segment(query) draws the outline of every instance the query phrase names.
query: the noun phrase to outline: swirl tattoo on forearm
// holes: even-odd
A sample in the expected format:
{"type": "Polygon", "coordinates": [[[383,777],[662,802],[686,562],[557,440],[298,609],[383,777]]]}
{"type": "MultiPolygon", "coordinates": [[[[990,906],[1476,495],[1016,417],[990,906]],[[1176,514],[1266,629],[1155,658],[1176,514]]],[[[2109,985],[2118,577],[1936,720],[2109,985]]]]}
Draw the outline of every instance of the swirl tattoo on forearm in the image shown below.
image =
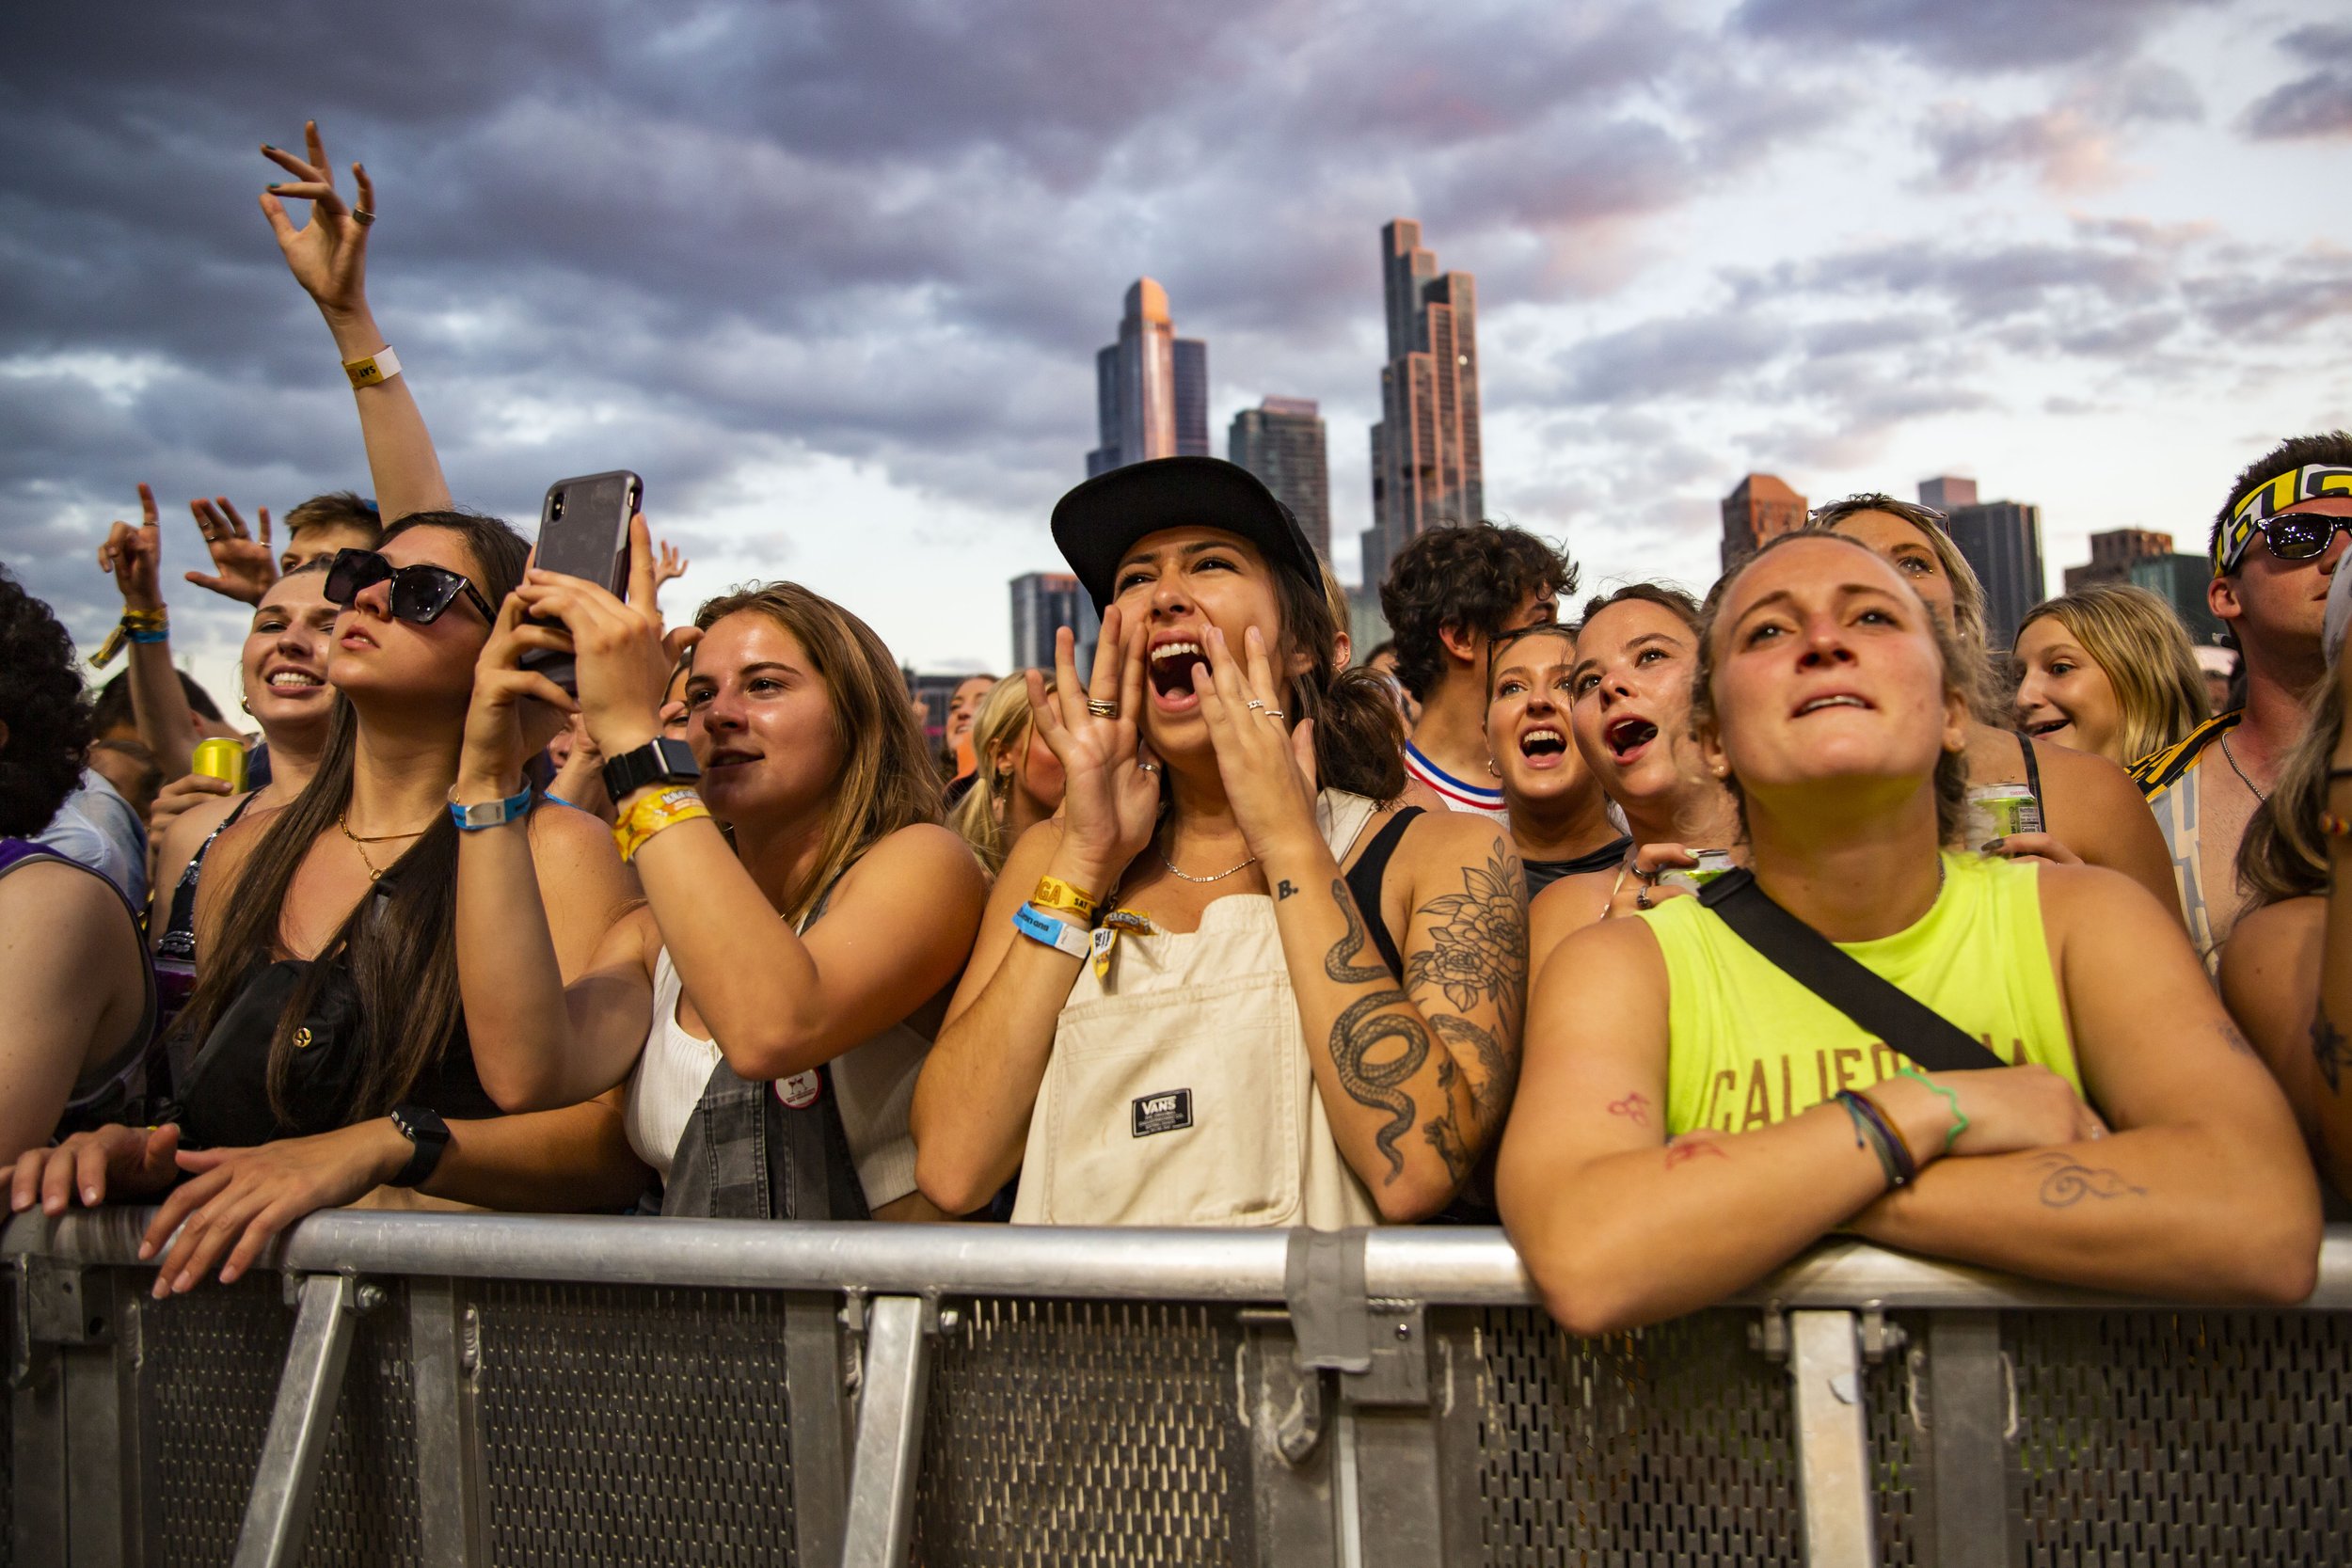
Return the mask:
{"type": "MultiPolygon", "coordinates": [[[[1389,1163],[1389,1182],[1403,1174],[1404,1159],[1395,1145],[1416,1121],[1418,1104],[1399,1085],[1410,1081],[1427,1059],[1431,1046],[1427,1032],[1409,1009],[1409,998],[1394,984],[1386,965],[1356,963],[1369,941],[1364,921],[1342,879],[1331,883],[1332,897],[1347,927],[1343,938],[1326,954],[1326,976],[1340,984],[1358,985],[1391,979],[1391,984],[1365,994],[1343,1009],[1333,1026],[1328,1043],[1337,1077],[1350,1097],[1369,1109],[1388,1111],[1391,1119],[1375,1133],[1375,1143],[1389,1163]],[[1389,1039],[1403,1042],[1395,1054],[1376,1063],[1367,1060],[1374,1049],[1389,1039]]],[[[1432,1138],[1442,1156],[1447,1146],[1432,1138]]]]}
{"type": "Polygon", "coordinates": [[[2071,1208],[2088,1196],[2104,1200],[2131,1196],[2146,1196],[2147,1188],[2131,1183],[2114,1169],[2089,1167],[2064,1154],[2054,1153],[2043,1156],[2039,1162],[2044,1173],[2039,1196],[2043,1207],[2071,1208]]]}

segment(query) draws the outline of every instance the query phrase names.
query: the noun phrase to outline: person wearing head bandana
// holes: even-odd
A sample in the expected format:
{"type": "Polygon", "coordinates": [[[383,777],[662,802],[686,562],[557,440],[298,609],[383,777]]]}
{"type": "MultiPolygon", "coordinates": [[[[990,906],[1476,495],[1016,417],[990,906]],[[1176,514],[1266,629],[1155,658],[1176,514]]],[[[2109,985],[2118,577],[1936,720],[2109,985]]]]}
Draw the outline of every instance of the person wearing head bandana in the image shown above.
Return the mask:
{"type": "Polygon", "coordinates": [[[2218,715],[2167,750],[2142,760],[2132,769],[2168,841],[2192,937],[2210,961],[2245,905],[2234,864],[2246,828],[2276,784],[2280,765],[2303,732],[2312,693],[2326,673],[2321,633],[2330,586],[2345,552],[2344,533],[2352,528],[2352,433],[2340,431],[2289,439],[2245,470],[2233,485],[2211,533],[2209,606],[2231,627],[2245,664],[2245,705],[2218,715]]]}

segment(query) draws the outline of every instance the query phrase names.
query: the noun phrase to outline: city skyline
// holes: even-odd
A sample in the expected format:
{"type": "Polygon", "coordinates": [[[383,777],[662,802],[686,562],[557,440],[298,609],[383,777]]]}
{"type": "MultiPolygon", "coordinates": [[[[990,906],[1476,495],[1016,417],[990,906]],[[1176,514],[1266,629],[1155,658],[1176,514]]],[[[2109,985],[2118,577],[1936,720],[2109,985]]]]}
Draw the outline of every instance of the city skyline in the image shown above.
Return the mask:
{"type": "Polygon", "coordinates": [[[1359,583],[1367,592],[1376,589],[1390,562],[1412,538],[1432,526],[1485,519],[1482,419],[1478,374],[1476,285],[1467,271],[1438,272],[1434,251],[1422,245],[1420,222],[1397,217],[1380,230],[1387,361],[1380,370],[1381,417],[1370,432],[1373,524],[1361,536],[1359,583]]]}
{"type": "Polygon", "coordinates": [[[1268,394],[1254,407],[1237,411],[1229,428],[1228,460],[1251,471],[1294,513],[1320,558],[1328,565],[1331,544],[1327,427],[1315,400],[1268,394]]]}
{"type": "Polygon", "coordinates": [[[1152,277],[1138,277],[1126,291],[1117,341],[1099,350],[1095,357],[1098,445],[1085,455],[1085,477],[1090,478],[1131,463],[1178,455],[1209,455],[1207,353],[1204,341],[1176,337],[1168,293],[1152,277]]]}
{"type": "Polygon", "coordinates": [[[1183,331],[1211,344],[1205,423],[1214,434],[1268,391],[1315,398],[1336,439],[1332,564],[1355,582],[1372,511],[1364,471],[1387,346],[1376,230],[1400,213],[1477,281],[1485,511],[1565,542],[1591,584],[1657,575],[1702,587],[1719,567],[1720,499],[1745,471],[1777,471],[1824,498],[1968,472],[2042,505],[2047,562],[2083,561],[2090,532],[2146,526],[2197,548],[2232,475],[2284,434],[2352,424],[2352,370],[2333,348],[2352,312],[2352,217],[2331,201],[2352,122],[2317,114],[2344,69],[2342,7],[2307,0],[2040,8],[1832,7],[1821,1],[1288,8],[1243,15],[1146,0],[1113,16],[874,5],[782,11],[719,1],[684,18],[445,7],[320,16],[262,0],[237,12],[167,8],[126,30],[72,8],[12,14],[11,237],[0,285],[0,555],[93,647],[119,604],[91,556],[143,479],[162,496],[175,644],[226,705],[246,614],[180,582],[206,563],[185,499],[224,494],[253,510],[368,482],[348,390],[330,343],[255,212],[262,140],[289,144],[316,115],[339,168],[363,159],[380,195],[367,277],[459,502],[529,524],[550,480],[626,466],[645,476],[650,521],[693,562],[665,596],[674,617],[735,583],[790,576],[856,610],[907,663],[1002,668],[1009,653],[1004,584],[1058,564],[1043,519],[1079,473],[1097,399],[1083,364],[1107,341],[1120,290],[1147,273],[1168,287],[1183,331]],[[319,78],[320,49],[372,61],[396,94],[319,78]],[[678,170],[726,168],[723,198],[678,170]]]}

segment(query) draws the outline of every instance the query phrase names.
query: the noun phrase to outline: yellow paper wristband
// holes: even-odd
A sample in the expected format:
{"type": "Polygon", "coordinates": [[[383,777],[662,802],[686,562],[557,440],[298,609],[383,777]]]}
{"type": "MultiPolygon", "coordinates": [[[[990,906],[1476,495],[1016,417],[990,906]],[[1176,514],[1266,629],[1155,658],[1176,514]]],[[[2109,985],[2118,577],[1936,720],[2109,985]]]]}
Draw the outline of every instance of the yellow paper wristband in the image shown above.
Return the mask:
{"type": "Polygon", "coordinates": [[[1090,925],[1099,911],[1101,900],[1057,878],[1047,875],[1041,878],[1028,902],[1042,910],[1074,913],[1090,925]]]}
{"type": "Polygon", "coordinates": [[[644,843],[663,831],[681,822],[711,816],[694,790],[681,786],[654,792],[639,799],[613,829],[616,843],[625,862],[630,861],[644,843]]]}
{"type": "Polygon", "coordinates": [[[368,356],[342,362],[350,384],[356,389],[381,383],[401,372],[401,365],[396,354],[388,346],[368,356]]]}

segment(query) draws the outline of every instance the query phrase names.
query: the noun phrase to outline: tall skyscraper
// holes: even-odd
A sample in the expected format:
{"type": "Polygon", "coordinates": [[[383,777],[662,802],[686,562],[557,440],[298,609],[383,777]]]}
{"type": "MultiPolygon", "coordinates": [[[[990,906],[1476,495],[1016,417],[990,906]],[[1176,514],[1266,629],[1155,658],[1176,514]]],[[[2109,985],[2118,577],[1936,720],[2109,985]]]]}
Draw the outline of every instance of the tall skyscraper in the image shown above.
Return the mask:
{"type": "Polygon", "coordinates": [[[2131,580],[2131,568],[2136,562],[2169,556],[2173,551],[2173,538],[2169,532],[2136,529],[2121,529],[2093,533],[2088,537],[2092,558],[2089,563],[2064,568],[2062,578],[2065,593],[2099,582],[2123,582],[2131,580]]]}
{"type": "Polygon", "coordinates": [[[1946,477],[1922,481],[1918,491],[1922,503],[1946,514],[1950,535],[1984,587],[1988,641],[1995,655],[2008,649],[2026,612],[2045,596],[2038,505],[2010,501],[1978,501],[1978,484],[1972,480],[1946,477]]]}
{"type": "Polygon", "coordinates": [[[1209,455],[1207,358],[1205,342],[1175,338],[1166,291],[1154,280],[1144,277],[1127,290],[1118,341],[1097,352],[1099,447],[1087,455],[1088,477],[1131,463],[1172,455],[1209,455]]]}
{"type": "Polygon", "coordinates": [[[1090,672],[1093,648],[1100,636],[1100,625],[1089,595],[1073,574],[1063,573],[1030,573],[1010,580],[1012,661],[1015,669],[1037,668],[1050,673],[1055,667],[1056,629],[1065,625],[1073,628],[1077,670],[1082,679],[1090,672]]]}
{"type": "Polygon", "coordinates": [[[1802,529],[1808,515],[1806,499],[1775,475],[1754,473],[1746,475],[1721,504],[1724,528],[1720,562],[1725,571],[1772,538],[1802,529]]]}
{"type": "Polygon", "coordinates": [[[2212,578],[2211,562],[2202,554],[2169,552],[2137,557],[2129,562],[2126,578],[2133,584],[2153,592],[2172,605],[2194,644],[2209,645],[2223,642],[2227,628],[2211,608],[2206,593],[2212,578]]]}
{"type": "Polygon", "coordinates": [[[1229,460],[1256,475],[1295,515],[1320,556],[1327,562],[1329,555],[1329,510],[1325,423],[1314,400],[1268,396],[1255,408],[1236,413],[1229,429],[1229,460]]]}
{"type": "Polygon", "coordinates": [[[1371,432],[1375,526],[1362,535],[1363,582],[1376,588],[1392,558],[1414,537],[1435,524],[1474,522],[1485,515],[1473,277],[1462,272],[1438,273],[1434,252],[1422,247],[1420,224],[1396,218],[1381,230],[1389,359],[1382,372],[1382,420],[1371,432]]]}

